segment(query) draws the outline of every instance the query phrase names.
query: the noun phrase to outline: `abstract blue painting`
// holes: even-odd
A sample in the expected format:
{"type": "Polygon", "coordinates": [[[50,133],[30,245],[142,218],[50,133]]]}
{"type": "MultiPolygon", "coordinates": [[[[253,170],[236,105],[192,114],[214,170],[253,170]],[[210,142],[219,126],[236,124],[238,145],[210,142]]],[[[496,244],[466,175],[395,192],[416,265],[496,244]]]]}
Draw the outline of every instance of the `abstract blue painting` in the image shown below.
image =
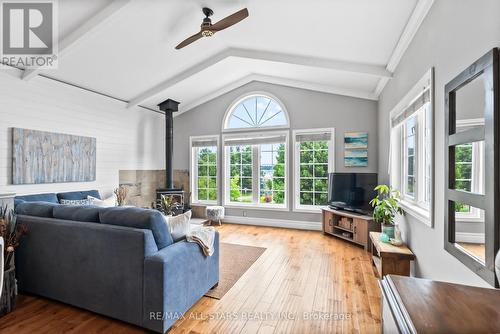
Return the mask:
{"type": "Polygon", "coordinates": [[[95,138],[17,128],[12,128],[12,184],[29,184],[75,182],[88,182],[96,180],[96,140],[95,138]]]}
{"type": "Polygon", "coordinates": [[[368,132],[346,132],[344,138],[344,161],[345,167],[368,167],[368,132]]]}

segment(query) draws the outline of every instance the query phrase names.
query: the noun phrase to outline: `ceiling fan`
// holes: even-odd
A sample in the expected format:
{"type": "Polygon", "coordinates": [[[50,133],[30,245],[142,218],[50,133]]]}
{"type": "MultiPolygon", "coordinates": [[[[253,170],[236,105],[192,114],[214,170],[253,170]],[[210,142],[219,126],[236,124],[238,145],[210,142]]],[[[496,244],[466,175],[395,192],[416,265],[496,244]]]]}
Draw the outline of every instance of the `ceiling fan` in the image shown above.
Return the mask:
{"type": "Polygon", "coordinates": [[[209,37],[213,36],[217,32],[223,30],[239,22],[248,17],[249,13],[247,8],[245,8],[231,15],[230,15],[214,24],[213,25],[210,18],[213,14],[213,11],[209,8],[203,8],[202,10],[205,16],[206,16],[203,20],[200,31],[196,34],[188,38],[175,47],[175,49],[180,49],[190,44],[203,37],[209,37]]]}

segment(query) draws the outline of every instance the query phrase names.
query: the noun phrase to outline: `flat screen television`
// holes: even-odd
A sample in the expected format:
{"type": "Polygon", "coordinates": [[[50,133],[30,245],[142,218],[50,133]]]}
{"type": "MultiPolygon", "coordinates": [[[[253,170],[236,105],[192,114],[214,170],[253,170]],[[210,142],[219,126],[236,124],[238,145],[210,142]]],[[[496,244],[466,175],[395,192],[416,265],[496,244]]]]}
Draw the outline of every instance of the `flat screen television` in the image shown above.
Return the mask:
{"type": "Polygon", "coordinates": [[[377,185],[378,178],[376,173],[330,173],[329,176],[329,199],[328,197],[329,206],[335,209],[339,209],[351,211],[364,214],[371,214],[372,208],[369,203],[377,194],[377,193],[374,189],[377,185]]]}

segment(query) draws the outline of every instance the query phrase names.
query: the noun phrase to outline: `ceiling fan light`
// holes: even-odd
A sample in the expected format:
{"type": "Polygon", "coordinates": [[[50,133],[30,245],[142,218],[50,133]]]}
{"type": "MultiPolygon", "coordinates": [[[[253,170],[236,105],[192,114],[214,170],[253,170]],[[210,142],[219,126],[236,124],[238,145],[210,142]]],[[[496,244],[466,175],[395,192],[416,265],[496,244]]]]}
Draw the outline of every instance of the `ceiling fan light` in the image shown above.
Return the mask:
{"type": "Polygon", "coordinates": [[[210,30],[203,30],[201,33],[203,37],[210,37],[214,35],[214,32],[210,30]]]}

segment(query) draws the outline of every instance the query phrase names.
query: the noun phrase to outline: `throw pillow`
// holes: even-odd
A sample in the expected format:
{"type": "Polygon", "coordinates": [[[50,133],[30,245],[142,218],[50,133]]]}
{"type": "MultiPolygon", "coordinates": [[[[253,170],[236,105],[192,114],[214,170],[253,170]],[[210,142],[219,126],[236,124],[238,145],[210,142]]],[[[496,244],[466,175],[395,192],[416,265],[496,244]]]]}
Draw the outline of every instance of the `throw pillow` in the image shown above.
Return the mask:
{"type": "Polygon", "coordinates": [[[83,206],[92,204],[91,203],[89,199],[87,199],[75,200],[61,199],[60,202],[60,204],[65,205],[78,205],[83,206]]]}
{"type": "Polygon", "coordinates": [[[189,211],[182,214],[176,216],[170,217],[164,216],[166,222],[168,227],[169,227],[172,238],[175,242],[182,239],[186,237],[187,234],[190,230],[190,223],[189,223],[192,213],[189,211]]]}
{"type": "Polygon", "coordinates": [[[105,207],[103,208],[109,207],[113,207],[117,206],[116,195],[113,194],[111,197],[104,199],[103,200],[90,196],[87,197],[91,205],[94,205],[100,207],[105,207]]]}

